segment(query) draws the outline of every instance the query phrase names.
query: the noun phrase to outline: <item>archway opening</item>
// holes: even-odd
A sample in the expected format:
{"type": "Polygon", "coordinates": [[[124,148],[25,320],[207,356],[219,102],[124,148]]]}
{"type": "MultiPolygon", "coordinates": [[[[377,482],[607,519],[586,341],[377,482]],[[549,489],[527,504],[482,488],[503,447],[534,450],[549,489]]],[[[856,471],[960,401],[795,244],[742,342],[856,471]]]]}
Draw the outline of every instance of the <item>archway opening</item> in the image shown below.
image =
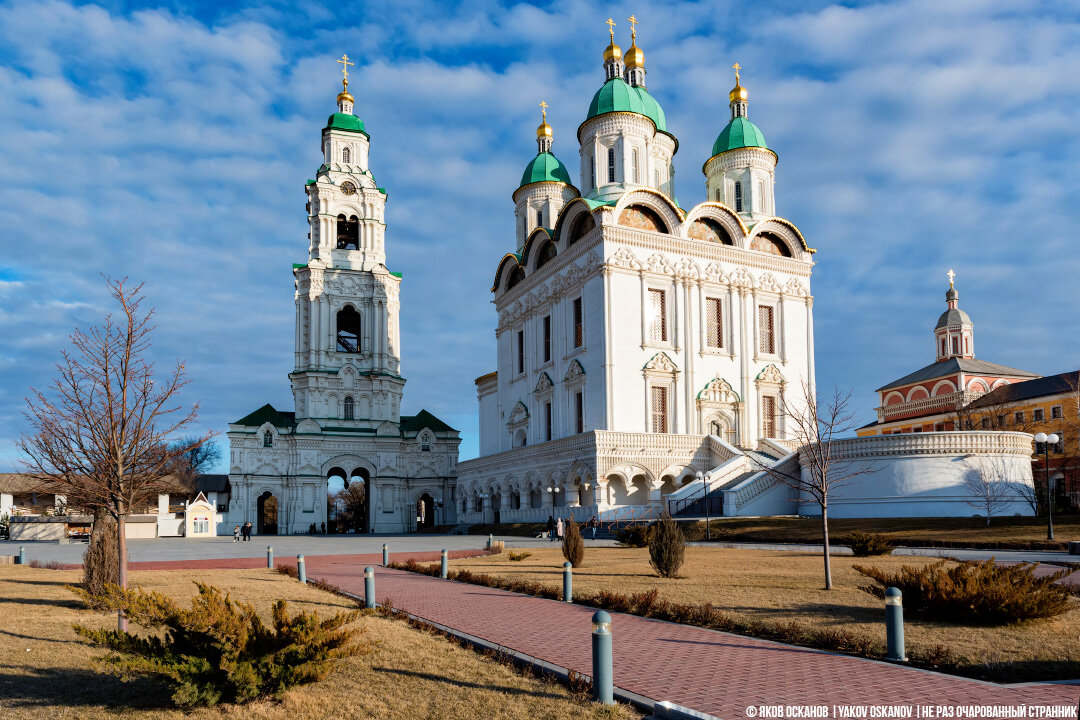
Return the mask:
{"type": "Polygon", "coordinates": [[[258,497],[257,506],[257,533],[260,535],[274,535],[278,534],[278,500],[269,490],[258,497]]]}
{"type": "Polygon", "coordinates": [[[426,530],[435,526],[435,505],[434,500],[427,492],[420,496],[416,503],[416,527],[418,531],[426,530]]]}

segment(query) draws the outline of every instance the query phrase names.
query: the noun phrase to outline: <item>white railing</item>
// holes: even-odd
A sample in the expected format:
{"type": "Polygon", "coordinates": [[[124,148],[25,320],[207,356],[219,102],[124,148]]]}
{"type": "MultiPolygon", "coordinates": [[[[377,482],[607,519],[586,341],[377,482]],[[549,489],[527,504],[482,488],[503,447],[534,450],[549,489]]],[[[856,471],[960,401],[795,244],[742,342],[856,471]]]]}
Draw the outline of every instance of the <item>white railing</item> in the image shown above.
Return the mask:
{"type": "Polygon", "coordinates": [[[1027,433],[1009,431],[964,431],[960,432],[939,432],[895,434],[833,440],[833,461],[878,456],[935,455],[999,454],[1031,456],[1033,436],[1027,433]]]}
{"type": "Polygon", "coordinates": [[[886,421],[901,416],[920,414],[929,414],[935,411],[952,411],[964,406],[983,394],[964,391],[958,391],[953,393],[924,398],[912,401],[878,407],[877,412],[879,421],[886,421]]]}

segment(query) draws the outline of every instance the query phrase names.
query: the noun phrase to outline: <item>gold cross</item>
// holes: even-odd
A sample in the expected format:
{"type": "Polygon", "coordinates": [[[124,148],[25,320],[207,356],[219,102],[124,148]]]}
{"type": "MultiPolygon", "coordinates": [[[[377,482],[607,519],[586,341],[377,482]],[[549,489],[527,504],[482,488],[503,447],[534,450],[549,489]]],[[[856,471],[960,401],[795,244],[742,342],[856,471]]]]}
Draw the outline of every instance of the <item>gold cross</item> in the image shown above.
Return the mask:
{"type": "Polygon", "coordinates": [[[348,66],[354,65],[354,63],[349,61],[347,54],[343,54],[342,58],[335,62],[339,63],[343,65],[342,73],[343,71],[343,85],[345,90],[347,90],[348,82],[348,66]]]}
{"type": "Polygon", "coordinates": [[[947,275],[949,279],[950,285],[950,289],[951,287],[952,289],[953,285],[954,278],[956,274],[951,268],[947,273],[947,275]]]}
{"type": "Polygon", "coordinates": [[[615,23],[612,18],[609,17],[606,23],[609,27],[609,31],[611,38],[612,43],[614,39],[614,34],[613,30],[615,23]]]}
{"type": "Polygon", "coordinates": [[[735,71],[737,85],[739,83],[741,66],[737,61],[732,67],[733,67],[735,71]]]}
{"type": "Polygon", "coordinates": [[[545,123],[546,121],[546,109],[549,107],[547,103],[543,101],[539,104],[542,109],[543,119],[545,123]]]}
{"type": "Polygon", "coordinates": [[[639,22],[633,14],[627,20],[631,23],[632,27],[632,39],[636,39],[636,25],[639,22]]]}

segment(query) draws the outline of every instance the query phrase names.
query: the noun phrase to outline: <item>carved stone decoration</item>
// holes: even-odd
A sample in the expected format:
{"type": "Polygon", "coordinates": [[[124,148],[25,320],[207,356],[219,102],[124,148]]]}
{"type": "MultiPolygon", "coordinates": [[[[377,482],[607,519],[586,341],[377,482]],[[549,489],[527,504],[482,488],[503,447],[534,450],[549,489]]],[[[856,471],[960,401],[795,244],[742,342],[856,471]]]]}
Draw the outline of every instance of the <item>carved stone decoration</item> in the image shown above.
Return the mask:
{"type": "Polygon", "coordinates": [[[758,279],[757,286],[758,289],[766,292],[779,293],[781,292],[781,288],[771,273],[766,272],[758,279]]]}
{"type": "Polygon", "coordinates": [[[719,263],[712,261],[704,269],[702,275],[702,279],[724,284],[728,282],[729,280],[719,263]]]}
{"type": "Polygon", "coordinates": [[[553,388],[554,384],[547,372],[541,372],[536,385],[534,389],[534,393],[541,394],[549,391],[553,388]]]}
{"type": "Polygon", "coordinates": [[[786,385],[786,381],[780,371],[774,364],[770,364],[761,371],[756,377],[755,382],[759,386],[765,384],[780,386],[786,385]]]}
{"type": "Polygon", "coordinates": [[[706,384],[704,388],[699,392],[698,397],[699,403],[706,403],[719,405],[724,404],[728,404],[732,405],[740,402],[740,398],[729,383],[721,377],[717,376],[706,384]]]}
{"type": "Polygon", "coordinates": [[[679,372],[678,368],[668,355],[664,352],[657,352],[642,369],[648,374],[669,374],[673,375],[679,372]]]}
{"type": "Polygon", "coordinates": [[[658,253],[654,253],[647,261],[643,268],[649,272],[670,276],[674,276],[676,273],[674,266],[662,255],[658,253]]]}
{"type": "Polygon", "coordinates": [[[608,265],[623,269],[638,270],[642,270],[642,264],[628,248],[624,247],[620,247],[608,260],[608,265]]]}
{"type": "Polygon", "coordinates": [[[701,270],[697,264],[692,260],[688,258],[683,258],[678,264],[675,269],[676,276],[680,278],[693,279],[697,279],[701,277],[701,270]]]}
{"type": "Polygon", "coordinates": [[[508,421],[508,425],[515,426],[527,423],[530,415],[528,408],[522,402],[518,401],[514,407],[511,413],[508,421]]]}
{"type": "Polygon", "coordinates": [[[732,273],[731,280],[731,284],[740,288],[750,288],[754,287],[755,283],[754,279],[750,272],[744,267],[740,267],[732,273]]]}
{"type": "Polygon", "coordinates": [[[796,278],[790,278],[784,286],[783,291],[785,294],[798,297],[808,297],[808,292],[796,278]]]}
{"type": "Polygon", "coordinates": [[[564,382],[571,382],[585,376],[585,372],[580,362],[576,358],[570,362],[570,363],[564,377],[564,382]]]}

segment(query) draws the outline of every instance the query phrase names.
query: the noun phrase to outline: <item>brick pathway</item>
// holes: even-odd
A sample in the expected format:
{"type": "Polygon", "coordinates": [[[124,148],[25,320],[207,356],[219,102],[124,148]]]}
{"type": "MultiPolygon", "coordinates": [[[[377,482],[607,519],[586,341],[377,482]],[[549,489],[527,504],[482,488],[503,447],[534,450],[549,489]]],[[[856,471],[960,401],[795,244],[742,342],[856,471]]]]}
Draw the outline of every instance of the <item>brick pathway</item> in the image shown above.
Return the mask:
{"type": "MultiPolygon", "coordinates": [[[[742,718],[747,705],[795,704],[800,705],[868,704],[995,705],[1048,704],[1077,705],[1080,687],[1044,684],[1008,687],[702,629],[614,613],[614,674],[618,687],[652,699],[669,701],[726,718],[742,718]]],[[[380,602],[390,598],[394,606],[426,619],[533,657],[591,675],[590,621],[593,609],[377,567],[375,591],[380,602]]],[[[363,595],[362,564],[353,559],[314,557],[307,559],[309,576],[322,578],[356,594],[363,595]]]]}

